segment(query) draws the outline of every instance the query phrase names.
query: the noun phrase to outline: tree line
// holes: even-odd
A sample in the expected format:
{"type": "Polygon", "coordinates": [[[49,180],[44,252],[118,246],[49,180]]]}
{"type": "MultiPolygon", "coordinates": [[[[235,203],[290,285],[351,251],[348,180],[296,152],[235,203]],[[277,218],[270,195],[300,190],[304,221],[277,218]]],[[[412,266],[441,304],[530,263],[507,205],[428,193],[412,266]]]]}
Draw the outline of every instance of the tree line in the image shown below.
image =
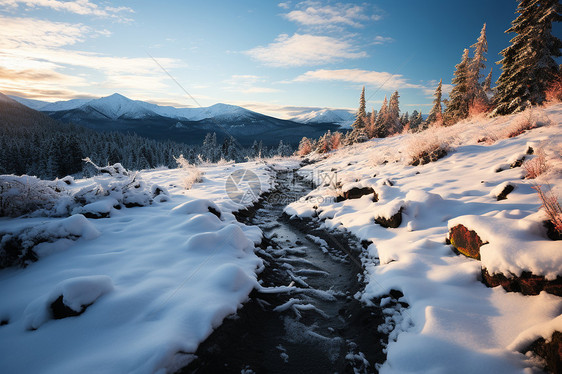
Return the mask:
{"type": "Polygon", "coordinates": [[[222,159],[240,162],[259,157],[286,156],[293,153],[292,147],[282,142],[276,147],[267,147],[256,141],[252,147],[243,147],[232,137],[226,139],[221,143],[217,142],[216,134],[208,133],[202,145],[190,145],[169,141],[159,141],[146,138],[133,134],[127,134],[116,132],[99,132],[80,126],[62,123],[52,119],[46,115],[26,107],[0,94],[0,174],[34,175],[44,179],[52,179],[69,175],[90,176],[96,174],[90,164],[81,161],[88,156],[95,164],[102,165],[120,163],[129,170],[139,170],[162,166],[173,168],[177,166],[176,159],[181,154],[192,164],[203,162],[216,162],[222,159]]]}

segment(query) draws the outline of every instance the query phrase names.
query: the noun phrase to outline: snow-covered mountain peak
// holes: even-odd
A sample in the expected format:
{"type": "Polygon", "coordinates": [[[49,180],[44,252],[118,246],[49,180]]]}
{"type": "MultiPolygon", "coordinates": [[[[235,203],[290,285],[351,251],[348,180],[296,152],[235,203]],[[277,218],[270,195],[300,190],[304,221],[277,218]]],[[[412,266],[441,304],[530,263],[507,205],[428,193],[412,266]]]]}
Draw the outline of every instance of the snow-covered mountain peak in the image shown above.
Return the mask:
{"type": "Polygon", "coordinates": [[[98,99],[92,100],[80,107],[81,109],[85,110],[92,109],[105,116],[112,119],[124,118],[131,119],[138,119],[153,115],[155,115],[155,113],[145,107],[142,103],[128,98],[118,93],[111,94],[112,95],[98,99]]]}

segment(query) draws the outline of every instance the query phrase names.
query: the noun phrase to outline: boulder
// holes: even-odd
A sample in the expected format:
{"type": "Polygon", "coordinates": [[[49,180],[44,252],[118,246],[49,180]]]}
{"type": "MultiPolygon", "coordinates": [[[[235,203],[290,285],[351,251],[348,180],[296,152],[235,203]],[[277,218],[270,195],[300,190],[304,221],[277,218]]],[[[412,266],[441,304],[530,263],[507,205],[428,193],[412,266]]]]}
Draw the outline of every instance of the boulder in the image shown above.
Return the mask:
{"type": "Polygon", "coordinates": [[[360,188],[358,187],[354,187],[344,192],[336,198],[336,201],[339,202],[350,199],[358,199],[366,195],[373,194],[373,201],[376,202],[378,201],[378,196],[376,192],[370,187],[364,187],[360,188]]]}
{"type": "Polygon", "coordinates": [[[436,148],[429,151],[422,151],[421,153],[414,157],[410,164],[412,166],[416,166],[423,165],[439,160],[447,155],[447,151],[440,147],[436,148]]]}
{"type": "Polygon", "coordinates": [[[390,218],[384,217],[377,217],[375,218],[375,222],[383,227],[388,228],[398,228],[402,222],[402,212],[403,208],[400,208],[400,210],[392,216],[390,218]]]}
{"type": "Polygon", "coordinates": [[[507,199],[507,195],[510,193],[514,190],[514,186],[510,184],[507,184],[497,196],[497,201],[503,200],[507,199]]]}
{"type": "Polygon", "coordinates": [[[555,226],[553,222],[549,220],[543,222],[543,224],[547,231],[547,235],[549,239],[554,240],[562,240],[562,232],[558,231],[555,226]]]}
{"type": "Polygon", "coordinates": [[[545,365],[545,370],[550,373],[562,373],[562,333],[556,330],[552,335],[548,342],[544,338],[540,338],[533,342],[523,353],[532,352],[536,355],[544,359],[545,365]]]}
{"type": "Polygon", "coordinates": [[[527,295],[537,295],[542,291],[559,296],[562,296],[562,278],[558,277],[553,280],[548,280],[543,276],[533,274],[529,272],[523,272],[519,277],[511,274],[508,278],[505,274],[490,274],[486,268],[482,268],[482,281],[486,286],[491,287],[501,286],[508,292],[518,292],[527,295]]]}
{"type": "Polygon", "coordinates": [[[468,230],[466,227],[461,224],[452,227],[449,232],[449,240],[451,244],[457,251],[466,256],[475,259],[480,260],[480,254],[479,250],[482,245],[487,244],[483,242],[476,232],[472,230],[468,230]]]}
{"type": "Polygon", "coordinates": [[[525,159],[525,156],[523,156],[514,161],[510,164],[510,168],[512,168],[521,167],[525,159]]]}
{"type": "Polygon", "coordinates": [[[61,295],[53,302],[52,302],[50,306],[53,319],[62,319],[64,318],[78,316],[82,314],[90,304],[86,305],[82,305],[81,310],[77,312],[66,305],[64,303],[63,299],[63,295],[61,295]]]}

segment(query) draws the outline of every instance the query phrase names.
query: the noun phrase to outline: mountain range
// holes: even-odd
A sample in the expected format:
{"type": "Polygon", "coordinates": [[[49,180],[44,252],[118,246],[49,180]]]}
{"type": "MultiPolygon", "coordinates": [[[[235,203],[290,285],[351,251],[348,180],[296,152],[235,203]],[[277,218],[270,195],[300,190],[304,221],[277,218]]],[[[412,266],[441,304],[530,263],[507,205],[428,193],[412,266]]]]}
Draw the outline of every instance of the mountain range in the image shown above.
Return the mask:
{"type": "Polygon", "coordinates": [[[348,128],[353,119],[353,115],[349,111],[324,109],[304,111],[290,120],[284,120],[262,114],[237,106],[219,103],[209,107],[191,108],[177,108],[169,106],[161,106],[142,101],[130,99],[116,92],[115,94],[97,99],[76,99],[52,103],[13,96],[9,96],[24,105],[44,113],[55,119],[68,123],[73,123],[101,131],[115,131],[130,132],[150,138],[159,139],[171,139],[189,144],[200,144],[208,132],[216,132],[218,141],[233,135],[243,145],[250,145],[256,140],[270,146],[278,144],[280,140],[293,145],[298,143],[302,137],[316,138],[329,130],[334,131],[348,128]]]}

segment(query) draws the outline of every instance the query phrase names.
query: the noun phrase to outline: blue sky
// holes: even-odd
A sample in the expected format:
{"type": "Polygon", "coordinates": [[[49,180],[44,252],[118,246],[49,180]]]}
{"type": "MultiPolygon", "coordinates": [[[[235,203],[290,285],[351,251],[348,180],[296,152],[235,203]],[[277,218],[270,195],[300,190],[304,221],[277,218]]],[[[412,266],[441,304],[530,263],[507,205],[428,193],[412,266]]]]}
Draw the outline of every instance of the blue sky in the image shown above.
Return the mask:
{"type": "MultiPolygon", "coordinates": [[[[264,113],[286,118],[299,112],[301,107],[356,108],[361,86],[366,85],[369,109],[379,108],[384,96],[398,89],[402,111],[422,110],[426,114],[432,101],[431,94],[441,77],[446,91],[463,50],[475,42],[484,23],[486,23],[489,48],[487,68],[494,67],[494,81],[499,75],[498,52],[509,45],[510,35],[503,34],[514,18],[517,2],[513,0],[475,0],[468,2],[435,0],[369,1],[289,1],[285,2],[257,0],[217,1],[196,1],[0,0],[0,92],[49,101],[62,100],[78,97],[99,97],[118,92],[131,98],[177,106],[198,106],[160,68],[149,56],[153,56],[203,107],[219,102],[239,105],[264,113]]],[[[555,25],[555,34],[562,35],[561,25],[555,25]]]]}

